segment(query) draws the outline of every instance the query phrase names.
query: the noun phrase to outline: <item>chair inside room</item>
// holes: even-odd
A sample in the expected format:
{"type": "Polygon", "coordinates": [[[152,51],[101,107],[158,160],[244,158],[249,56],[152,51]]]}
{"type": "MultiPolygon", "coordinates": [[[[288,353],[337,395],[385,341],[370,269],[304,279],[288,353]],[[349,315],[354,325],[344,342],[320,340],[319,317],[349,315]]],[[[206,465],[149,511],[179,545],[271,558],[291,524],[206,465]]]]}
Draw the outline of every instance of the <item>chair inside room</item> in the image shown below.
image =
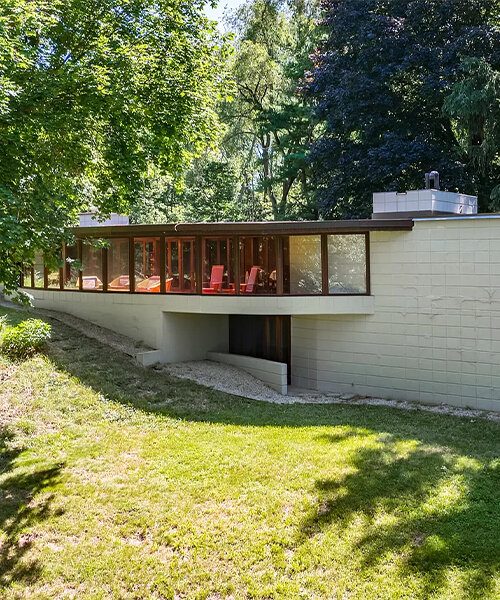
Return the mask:
{"type": "Polygon", "coordinates": [[[220,292],[222,289],[223,280],[224,272],[224,265],[213,265],[212,267],[210,281],[205,284],[202,291],[207,294],[220,292]]]}

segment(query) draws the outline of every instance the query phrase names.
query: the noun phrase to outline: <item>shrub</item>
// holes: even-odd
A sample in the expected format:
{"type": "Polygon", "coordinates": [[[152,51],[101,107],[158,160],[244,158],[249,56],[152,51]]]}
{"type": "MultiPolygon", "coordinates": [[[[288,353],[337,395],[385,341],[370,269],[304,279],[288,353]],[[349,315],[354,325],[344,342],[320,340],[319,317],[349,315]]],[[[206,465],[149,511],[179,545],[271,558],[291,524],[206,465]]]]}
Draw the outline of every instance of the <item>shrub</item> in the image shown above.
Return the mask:
{"type": "Polygon", "coordinates": [[[51,326],[39,319],[34,319],[30,318],[22,322],[18,325],[7,330],[3,337],[2,346],[3,353],[14,359],[24,359],[40,351],[45,341],[50,338],[51,330],[51,326]]]}
{"type": "Polygon", "coordinates": [[[3,316],[0,316],[0,334],[6,327],[7,329],[7,318],[5,315],[1,315],[3,316]]]}

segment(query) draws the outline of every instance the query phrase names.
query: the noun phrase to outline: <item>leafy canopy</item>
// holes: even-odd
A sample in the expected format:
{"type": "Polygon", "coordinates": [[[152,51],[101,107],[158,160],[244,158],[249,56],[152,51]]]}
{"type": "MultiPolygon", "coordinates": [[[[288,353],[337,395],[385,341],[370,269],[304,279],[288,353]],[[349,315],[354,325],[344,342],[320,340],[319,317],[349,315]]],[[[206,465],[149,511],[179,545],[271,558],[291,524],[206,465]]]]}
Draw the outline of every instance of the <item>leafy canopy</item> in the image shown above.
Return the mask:
{"type": "Polygon", "coordinates": [[[157,174],[174,174],[185,167],[191,158],[212,142],[219,129],[215,107],[218,100],[220,65],[227,53],[224,42],[203,15],[203,0],[3,0],[0,6],[0,256],[0,281],[11,291],[15,286],[18,263],[31,261],[37,248],[49,253],[67,232],[65,228],[82,208],[93,204],[104,214],[117,210],[125,210],[154,167],[157,174]]]}
{"type": "MultiPolygon", "coordinates": [[[[473,102],[461,100],[466,89],[454,86],[469,75],[462,68],[466,59],[479,61],[497,74],[500,66],[500,32],[498,26],[499,0],[325,0],[323,25],[328,38],[315,56],[315,66],[308,78],[308,91],[317,108],[317,117],[325,122],[325,133],[313,147],[312,158],[318,195],[324,214],[330,217],[366,217],[371,211],[371,192],[414,189],[422,186],[424,171],[439,169],[445,187],[473,193],[479,189],[480,208],[486,208],[495,182],[493,171],[488,168],[479,173],[475,167],[475,159],[469,151],[473,122],[482,129],[481,120],[489,131],[482,131],[479,143],[492,143],[491,119],[484,117],[493,103],[489,98],[479,119],[473,102]],[[455,99],[449,100],[445,110],[445,100],[450,94],[455,99]]],[[[490,151],[483,153],[484,160],[491,161],[490,151]]]]}

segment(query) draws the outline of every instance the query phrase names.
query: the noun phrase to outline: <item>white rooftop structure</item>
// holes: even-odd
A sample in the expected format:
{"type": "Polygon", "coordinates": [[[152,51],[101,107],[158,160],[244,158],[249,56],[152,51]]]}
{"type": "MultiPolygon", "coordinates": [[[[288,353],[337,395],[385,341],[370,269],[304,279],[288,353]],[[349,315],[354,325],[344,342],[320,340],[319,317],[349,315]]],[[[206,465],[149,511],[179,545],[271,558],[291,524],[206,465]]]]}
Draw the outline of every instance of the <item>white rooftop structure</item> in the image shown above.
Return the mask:
{"type": "Polygon", "coordinates": [[[373,218],[387,217],[396,213],[401,216],[402,212],[408,216],[437,216],[442,214],[465,215],[477,215],[477,197],[469,195],[433,189],[425,189],[403,192],[382,192],[373,194],[373,218]]]}
{"type": "Polygon", "coordinates": [[[79,226],[82,227],[108,226],[119,225],[129,225],[129,216],[123,215],[116,213],[112,213],[108,219],[99,222],[99,217],[98,213],[91,211],[88,212],[84,212],[79,214],[79,226]]]}

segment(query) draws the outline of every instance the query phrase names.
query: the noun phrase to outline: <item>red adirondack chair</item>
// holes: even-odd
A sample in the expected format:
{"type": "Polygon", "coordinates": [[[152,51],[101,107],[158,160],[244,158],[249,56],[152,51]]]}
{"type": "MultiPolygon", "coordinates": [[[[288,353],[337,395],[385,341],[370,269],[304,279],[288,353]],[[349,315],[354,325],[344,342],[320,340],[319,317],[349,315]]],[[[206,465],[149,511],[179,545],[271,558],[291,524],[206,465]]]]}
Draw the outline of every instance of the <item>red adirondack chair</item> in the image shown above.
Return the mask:
{"type": "Polygon", "coordinates": [[[223,281],[224,271],[224,265],[212,265],[211,276],[208,286],[203,288],[203,293],[215,293],[221,290],[223,281]]]}
{"type": "Polygon", "coordinates": [[[240,288],[243,293],[253,293],[256,288],[256,284],[258,276],[260,270],[260,266],[253,266],[250,271],[250,273],[246,285],[241,285],[240,288]]]}

